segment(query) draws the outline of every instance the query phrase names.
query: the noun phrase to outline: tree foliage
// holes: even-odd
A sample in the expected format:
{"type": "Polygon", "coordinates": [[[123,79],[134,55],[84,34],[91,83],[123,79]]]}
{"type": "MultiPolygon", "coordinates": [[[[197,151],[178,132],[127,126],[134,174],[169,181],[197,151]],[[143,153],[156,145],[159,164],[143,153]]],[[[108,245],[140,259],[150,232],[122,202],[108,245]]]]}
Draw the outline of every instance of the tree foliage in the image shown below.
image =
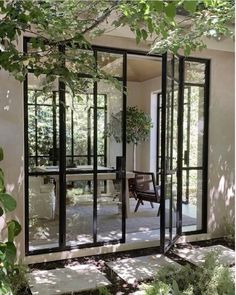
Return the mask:
{"type": "MultiPolygon", "coordinates": [[[[126,112],[126,142],[129,143],[138,144],[139,142],[147,140],[150,134],[150,130],[153,126],[153,124],[150,115],[141,110],[140,110],[136,106],[132,107],[127,107],[126,112]]],[[[108,125],[106,133],[107,136],[113,136],[117,143],[122,141],[122,120],[123,112],[121,111],[111,115],[111,119],[108,125]]]]}
{"type": "Polygon", "coordinates": [[[46,74],[46,85],[58,77],[72,89],[81,88],[77,76],[78,72],[88,73],[96,79],[101,78],[107,78],[105,73],[96,68],[93,54],[86,49],[90,49],[94,37],[119,27],[128,26],[135,35],[137,42],[146,41],[150,42],[152,51],[160,54],[169,50],[175,54],[181,48],[187,56],[193,50],[202,49],[205,45],[202,37],[221,38],[225,36],[234,36],[230,26],[234,18],[234,1],[218,0],[199,0],[191,1],[187,0],[165,1],[143,0],[136,1],[124,0],[88,0],[0,0],[0,42],[1,46],[0,67],[10,72],[19,80],[23,80],[28,70],[33,68],[35,75],[46,74]],[[23,33],[36,38],[32,38],[32,45],[27,54],[19,49],[20,39],[23,33]]]}

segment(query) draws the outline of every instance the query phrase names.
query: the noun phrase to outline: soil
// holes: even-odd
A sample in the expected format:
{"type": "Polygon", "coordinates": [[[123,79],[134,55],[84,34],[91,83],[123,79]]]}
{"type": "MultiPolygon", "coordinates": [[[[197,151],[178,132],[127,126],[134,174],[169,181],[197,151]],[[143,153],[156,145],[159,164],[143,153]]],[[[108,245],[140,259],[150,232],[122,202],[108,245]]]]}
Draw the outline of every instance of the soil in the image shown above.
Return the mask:
{"type": "MultiPolygon", "coordinates": [[[[107,278],[112,284],[108,289],[112,295],[127,295],[132,293],[138,290],[138,283],[132,285],[128,284],[109,268],[105,262],[114,261],[118,258],[130,258],[148,255],[154,255],[160,253],[160,247],[154,247],[152,248],[141,249],[135,250],[122,252],[109,254],[105,254],[80,258],[76,258],[58,261],[36,264],[31,265],[29,266],[31,270],[46,270],[58,268],[62,268],[69,264],[83,264],[83,263],[96,265],[95,266],[105,274],[107,278]]],[[[222,239],[214,239],[210,240],[187,243],[181,244],[177,244],[173,247],[178,248],[193,248],[215,245],[221,245],[226,246],[234,250],[235,245],[226,240],[221,238],[222,239]]],[[[175,254],[170,250],[166,256],[179,263],[179,264],[184,265],[189,263],[175,254]]],[[[96,290],[94,291],[82,292],[74,293],[74,295],[98,295],[100,291],[96,290]]],[[[30,295],[31,293],[28,287],[27,290],[23,290],[19,295],[30,295]]],[[[149,282],[152,280],[148,280],[144,282],[149,282]]]]}

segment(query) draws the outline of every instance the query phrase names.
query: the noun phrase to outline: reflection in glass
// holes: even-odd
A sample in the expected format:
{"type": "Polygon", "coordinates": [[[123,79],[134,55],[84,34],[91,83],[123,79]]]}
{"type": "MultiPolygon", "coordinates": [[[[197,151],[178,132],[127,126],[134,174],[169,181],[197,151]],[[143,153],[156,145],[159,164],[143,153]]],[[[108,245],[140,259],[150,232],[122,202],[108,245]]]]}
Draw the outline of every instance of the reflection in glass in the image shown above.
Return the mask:
{"type": "Polygon", "coordinates": [[[98,52],[97,55],[97,60],[98,68],[102,71],[112,76],[118,77],[122,77],[123,73],[123,56],[122,56],[119,54],[110,53],[102,52],[98,52]]]}
{"type": "Polygon", "coordinates": [[[184,139],[183,143],[184,155],[184,159],[183,166],[198,167],[202,166],[203,137],[204,133],[204,88],[197,86],[186,86],[184,93],[184,118],[183,122],[184,126],[184,139]]]}
{"type": "Polygon", "coordinates": [[[29,73],[28,76],[28,133],[29,155],[29,167],[31,172],[36,166],[49,165],[56,165],[58,161],[57,149],[59,145],[59,116],[58,93],[56,88],[51,89],[47,91],[42,91],[42,88],[45,82],[45,76],[41,75],[40,77],[36,78],[33,74],[29,73]]]}
{"type": "Polygon", "coordinates": [[[107,107],[106,111],[107,115],[107,120],[105,114],[102,108],[98,106],[97,113],[97,147],[99,157],[98,158],[98,172],[97,176],[98,182],[98,188],[97,192],[98,196],[97,211],[97,219],[98,241],[107,241],[121,239],[122,227],[121,200],[122,200],[122,180],[118,173],[105,171],[107,169],[116,168],[116,170],[120,170],[118,157],[122,157],[122,120],[123,98],[122,91],[118,90],[113,84],[102,79],[98,84],[98,91],[99,95],[104,94],[106,98],[107,107]],[[120,135],[119,140],[115,140],[114,136],[110,136],[106,146],[107,153],[106,154],[106,162],[103,164],[101,155],[104,144],[104,140],[105,136],[104,131],[104,126],[106,126],[106,120],[111,123],[115,121],[115,133],[120,135]],[[100,180],[105,178],[105,181],[100,180]]]}
{"type": "Polygon", "coordinates": [[[67,174],[66,181],[67,192],[66,195],[66,245],[78,245],[85,244],[93,242],[93,180],[92,182],[93,176],[92,172],[84,176],[81,174],[67,174]]]}
{"type": "Polygon", "coordinates": [[[46,248],[50,247],[57,247],[58,245],[59,220],[58,215],[58,196],[56,193],[56,181],[59,177],[55,175],[56,176],[39,176],[35,177],[33,176],[29,176],[29,242],[30,250],[46,248]]]}
{"type": "MultiPolygon", "coordinates": [[[[68,92],[66,95],[66,148],[67,166],[89,165],[93,165],[93,147],[94,123],[93,119],[94,113],[94,98],[93,93],[89,87],[87,92],[89,93],[77,94],[73,96],[68,92]]],[[[97,121],[98,130],[97,134],[98,142],[98,148],[97,153],[101,162],[106,164],[106,142],[107,140],[104,135],[107,116],[106,108],[107,108],[106,94],[98,94],[97,121]]]]}
{"type": "Polygon", "coordinates": [[[205,83],[205,63],[194,62],[190,61],[185,61],[185,82],[201,83],[205,83]]]}
{"type": "Polygon", "coordinates": [[[188,200],[188,204],[184,204],[182,205],[183,217],[183,224],[186,224],[190,226],[184,229],[185,232],[203,228],[202,227],[202,171],[200,170],[184,170],[183,173],[183,179],[182,177],[183,185],[183,200],[186,199],[188,200]],[[185,217],[186,219],[188,215],[190,221],[186,222],[185,221],[185,217]]]}
{"type": "MultiPolygon", "coordinates": [[[[98,181],[98,187],[97,210],[97,227],[98,241],[107,241],[121,239],[122,229],[122,220],[121,207],[122,189],[122,185],[121,180],[115,178],[117,173],[113,172],[108,174],[107,178],[113,178],[113,180],[106,180],[106,186],[107,190],[104,192],[104,181],[98,181]]],[[[105,173],[98,174],[98,180],[105,173]]]]}

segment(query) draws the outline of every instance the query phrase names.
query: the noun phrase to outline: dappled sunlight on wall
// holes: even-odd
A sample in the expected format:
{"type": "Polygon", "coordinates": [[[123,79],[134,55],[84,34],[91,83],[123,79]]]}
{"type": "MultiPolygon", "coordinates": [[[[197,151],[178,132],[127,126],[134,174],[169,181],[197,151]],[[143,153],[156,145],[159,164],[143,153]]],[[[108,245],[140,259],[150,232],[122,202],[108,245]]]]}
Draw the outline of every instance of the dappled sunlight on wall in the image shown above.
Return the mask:
{"type": "MultiPolygon", "coordinates": [[[[235,198],[234,191],[235,193],[234,177],[234,173],[231,166],[220,154],[216,168],[213,164],[210,164],[209,171],[210,176],[208,184],[209,186],[209,208],[208,227],[211,232],[220,233],[224,233],[225,229],[225,222],[228,222],[234,224],[235,208],[235,203],[234,205],[235,198]],[[213,185],[212,181],[213,177],[216,180],[213,185]],[[220,218],[221,222],[218,221],[220,218]]],[[[210,155],[215,150],[211,147],[210,150],[210,155]]]]}
{"type": "Polygon", "coordinates": [[[24,177],[24,124],[23,101],[23,85],[19,82],[15,80],[7,73],[3,71],[0,71],[0,79],[1,83],[0,94],[0,133],[1,137],[0,144],[3,148],[4,154],[4,159],[1,163],[1,168],[3,169],[5,176],[5,184],[7,192],[11,193],[17,202],[17,207],[15,211],[10,214],[8,213],[6,217],[7,219],[16,219],[22,226],[22,231],[16,240],[16,245],[18,249],[18,255],[24,255],[24,201],[23,195],[24,177]]]}

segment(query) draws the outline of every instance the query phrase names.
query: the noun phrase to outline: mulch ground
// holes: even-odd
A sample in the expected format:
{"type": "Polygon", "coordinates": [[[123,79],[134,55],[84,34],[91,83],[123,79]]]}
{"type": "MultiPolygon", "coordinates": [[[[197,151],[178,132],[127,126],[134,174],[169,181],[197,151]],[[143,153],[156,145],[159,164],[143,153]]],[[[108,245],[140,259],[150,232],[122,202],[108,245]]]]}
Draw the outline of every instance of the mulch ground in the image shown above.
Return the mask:
{"type": "MultiPolygon", "coordinates": [[[[86,257],[69,259],[65,260],[50,262],[45,263],[35,264],[29,266],[31,270],[37,269],[40,270],[46,270],[58,268],[62,268],[69,264],[92,264],[96,266],[99,270],[105,274],[107,278],[112,284],[108,289],[113,295],[127,295],[132,293],[138,290],[138,284],[132,285],[128,284],[109,268],[105,262],[114,261],[118,259],[131,258],[142,256],[159,254],[160,252],[159,246],[154,248],[150,248],[134,250],[116,253],[99,255],[86,257]]],[[[174,248],[191,248],[204,247],[214,245],[222,245],[230,248],[234,250],[236,245],[230,243],[224,239],[213,239],[211,240],[202,241],[180,244],[176,244],[174,248]]],[[[189,263],[175,254],[170,250],[166,256],[177,262],[182,265],[189,263]]],[[[98,295],[100,291],[97,290],[93,291],[73,293],[79,295],[98,295]]],[[[23,290],[19,295],[32,295],[28,287],[27,290],[23,290]]],[[[150,280],[144,282],[150,282],[150,280]]]]}

